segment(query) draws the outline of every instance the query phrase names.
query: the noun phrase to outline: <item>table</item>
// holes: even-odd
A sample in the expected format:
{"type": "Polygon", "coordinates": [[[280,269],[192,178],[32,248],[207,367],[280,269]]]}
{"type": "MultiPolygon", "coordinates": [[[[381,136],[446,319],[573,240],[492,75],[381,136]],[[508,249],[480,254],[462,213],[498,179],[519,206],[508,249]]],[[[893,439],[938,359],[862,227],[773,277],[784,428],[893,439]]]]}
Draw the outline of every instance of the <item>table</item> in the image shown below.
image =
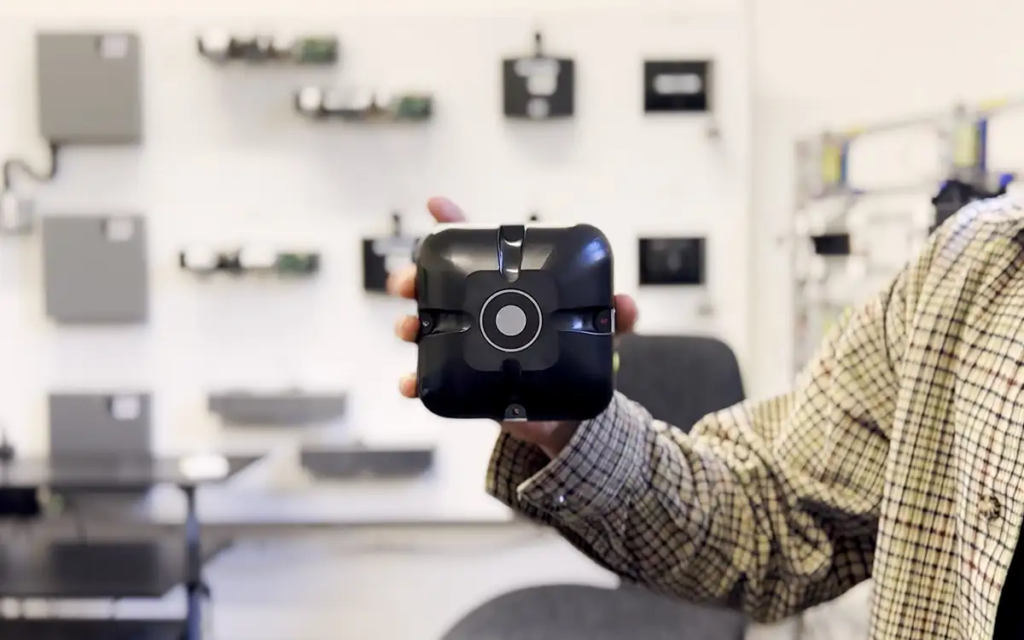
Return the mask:
{"type": "MultiPolygon", "coordinates": [[[[181,544],[171,540],[107,541],[55,541],[30,538],[18,538],[0,543],[0,596],[18,599],[96,599],[161,598],[178,585],[189,581],[186,549],[181,544]]],[[[225,541],[211,546],[208,541],[204,546],[202,559],[204,564],[229,546],[225,541]]]]}
{"type": "Polygon", "coordinates": [[[93,456],[51,458],[19,458],[9,462],[0,462],[0,488],[47,488],[56,493],[63,491],[105,493],[144,491],[161,484],[172,484],[183,488],[225,481],[261,459],[262,455],[223,456],[226,465],[226,472],[204,475],[188,472],[185,467],[190,457],[160,458],[133,458],[93,456]]]}
{"type": "Polygon", "coordinates": [[[262,455],[212,456],[187,456],[167,458],[84,455],[53,458],[18,458],[0,464],[0,488],[44,488],[57,493],[63,491],[74,492],[113,493],[144,491],[161,484],[174,484],[183,491],[186,501],[184,558],[187,599],[186,626],[186,640],[202,640],[202,600],[206,591],[201,574],[202,560],[201,529],[196,506],[196,488],[201,485],[225,481],[262,458],[262,455]]]}
{"type": "Polygon", "coordinates": [[[0,640],[180,640],[186,625],[183,620],[120,620],[58,618],[54,619],[36,618],[4,620],[0,625],[0,640]]]}

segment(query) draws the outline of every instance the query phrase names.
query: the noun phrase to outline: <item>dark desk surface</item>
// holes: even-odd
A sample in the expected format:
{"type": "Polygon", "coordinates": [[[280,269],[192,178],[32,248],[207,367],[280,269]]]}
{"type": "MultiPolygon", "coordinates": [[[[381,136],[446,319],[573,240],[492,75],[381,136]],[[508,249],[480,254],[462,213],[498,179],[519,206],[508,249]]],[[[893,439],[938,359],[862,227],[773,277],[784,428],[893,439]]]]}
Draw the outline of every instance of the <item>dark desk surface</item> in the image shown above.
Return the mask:
{"type": "MultiPolygon", "coordinates": [[[[184,542],[175,538],[157,541],[107,542],[46,541],[19,538],[0,543],[0,597],[19,598],[80,599],[159,598],[187,580],[187,566],[184,542]]],[[[203,562],[208,560],[229,546],[226,542],[203,541],[203,562]]]]}
{"type": "Polygon", "coordinates": [[[180,640],[184,634],[184,621],[166,620],[71,619],[64,619],[0,619],[0,640],[180,640]]]}
{"type": "Polygon", "coordinates": [[[0,463],[0,488],[34,488],[47,487],[55,491],[143,491],[161,484],[172,484],[182,486],[191,486],[223,482],[263,457],[262,455],[226,456],[228,473],[218,478],[190,476],[181,466],[185,458],[165,458],[141,459],[89,457],[75,458],[19,458],[7,463],[0,463]]]}

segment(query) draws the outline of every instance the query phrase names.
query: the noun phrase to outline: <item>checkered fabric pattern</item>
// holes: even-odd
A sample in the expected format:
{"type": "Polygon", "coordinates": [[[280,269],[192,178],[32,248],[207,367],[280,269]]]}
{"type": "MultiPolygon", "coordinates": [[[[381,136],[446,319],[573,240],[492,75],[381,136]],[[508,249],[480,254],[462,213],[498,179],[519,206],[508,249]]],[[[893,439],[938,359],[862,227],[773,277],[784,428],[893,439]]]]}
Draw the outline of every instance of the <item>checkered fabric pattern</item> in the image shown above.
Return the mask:
{"type": "Polygon", "coordinates": [[[971,204],[936,231],[924,252],[882,292],[838,322],[790,394],[765,401],[748,401],[702,419],[689,435],[652,419],[644,409],[619,394],[599,418],[583,423],[565,450],[552,461],[537,449],[502,434],[496,445],[488,471],[488,492],[526,517],[553,527],[592,559],[626,578],[689,600],[722,602],[741,608],[760,621],[774,621],[834,598],[871,576],[875,579],[870,638],[878,640],[991,638],[1002,588],[1024,516],[1024,207],[1009,196],[971,204]]]}

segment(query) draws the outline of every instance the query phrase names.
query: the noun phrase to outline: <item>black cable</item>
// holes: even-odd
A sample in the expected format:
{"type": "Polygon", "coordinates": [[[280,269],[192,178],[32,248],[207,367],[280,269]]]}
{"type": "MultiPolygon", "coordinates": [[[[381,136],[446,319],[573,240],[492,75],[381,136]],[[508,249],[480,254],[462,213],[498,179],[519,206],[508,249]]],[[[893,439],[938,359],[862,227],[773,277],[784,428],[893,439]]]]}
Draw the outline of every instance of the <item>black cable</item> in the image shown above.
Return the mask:
{"type": "Polygon", "coordinates": [[[0,191],[10,191],[13,186],[13,174],[17,169],[37,183],[43,183],[51,181],[56,177],[59,167],[58,159],[60,147],[55,143],[50,143],[48,147],[50,158],[48,170],[44,172],[37,171],[23,159],[14,158],[4,161],[0,178],[0,191]]]}
{"type": "Polygon", "coordinates": [[[12,462],[15,457],[15,450],[9,439],[6,429],[0,429],[0,464],[4,464],[12,462]]]}

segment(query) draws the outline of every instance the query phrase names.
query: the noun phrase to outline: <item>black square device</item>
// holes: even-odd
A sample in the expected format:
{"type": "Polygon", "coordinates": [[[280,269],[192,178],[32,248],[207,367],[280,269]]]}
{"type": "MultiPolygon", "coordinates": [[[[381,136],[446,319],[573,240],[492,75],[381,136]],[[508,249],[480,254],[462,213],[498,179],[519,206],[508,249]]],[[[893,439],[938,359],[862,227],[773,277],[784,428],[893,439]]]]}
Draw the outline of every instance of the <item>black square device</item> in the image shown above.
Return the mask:
{"type": "Polygon", "coordinates": [[[498,420],[582,420],[595,417],[609,405],[614,389],[614,310],[612,249],[604,234],[591,225],[560,226],[540,225],[492,226],[444,225],[421,241],[417,258],[417,297],[420,325],[417,383],[421,400],[432,413],[451,418],[488,418],[498,420]]]}

